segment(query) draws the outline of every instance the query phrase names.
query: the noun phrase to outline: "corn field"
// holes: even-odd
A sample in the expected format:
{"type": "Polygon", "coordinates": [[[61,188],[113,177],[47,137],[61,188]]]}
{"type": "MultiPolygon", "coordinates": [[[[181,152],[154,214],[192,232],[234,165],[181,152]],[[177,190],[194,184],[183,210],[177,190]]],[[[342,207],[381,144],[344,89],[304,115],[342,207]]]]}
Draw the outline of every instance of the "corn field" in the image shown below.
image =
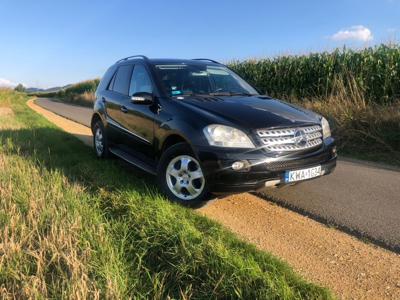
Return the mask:
{"type": "Polygon", "coordinates": [[[256,60],[252,59],[244,61],[234,61],[229,64],[230,67],[262,92],[274,97],[288,99],[322,98],[334,93],[335,83],[338,79],[349,82],[348,78],[353,78],[365,96],[366,100],[379,104],[389,104],[400,98],[400,45],[396,44],[386,45],[382,45],[357,51],[345,48],[336,50],[332,52],[312,53],[308,55],[294,55],[256,60]]]}

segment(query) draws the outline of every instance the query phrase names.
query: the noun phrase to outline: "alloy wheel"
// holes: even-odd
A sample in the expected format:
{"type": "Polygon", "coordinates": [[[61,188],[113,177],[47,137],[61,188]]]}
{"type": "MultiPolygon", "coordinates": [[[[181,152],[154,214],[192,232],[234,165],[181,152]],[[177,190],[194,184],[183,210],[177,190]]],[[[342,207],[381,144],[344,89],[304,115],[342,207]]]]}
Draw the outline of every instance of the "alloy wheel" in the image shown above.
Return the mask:
{"type": "Polygon", "coordinates": [[[177,197],[182,200],[190,200],[194,199],[200,195],[204,189],[205,183],[205,179],[199,163],[196,159],[188,155],[181,155],[172,159],[169,163],[166,169],[166,179],[168,187],[173,194],[177,197]]]}

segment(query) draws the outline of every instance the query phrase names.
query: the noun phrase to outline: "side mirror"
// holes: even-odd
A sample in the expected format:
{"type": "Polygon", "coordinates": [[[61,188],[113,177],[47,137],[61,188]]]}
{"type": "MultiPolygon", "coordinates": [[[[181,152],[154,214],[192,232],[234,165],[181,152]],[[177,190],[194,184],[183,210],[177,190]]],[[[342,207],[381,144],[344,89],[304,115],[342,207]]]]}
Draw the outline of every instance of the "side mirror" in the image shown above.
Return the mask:
{"type": "Polygon", "coordinates": [[[140,92],[133,94],[131,98],[131,102],[135,104],[151,104],[154,102],[154,98],[153,94],[146,92],[140,92]]]}

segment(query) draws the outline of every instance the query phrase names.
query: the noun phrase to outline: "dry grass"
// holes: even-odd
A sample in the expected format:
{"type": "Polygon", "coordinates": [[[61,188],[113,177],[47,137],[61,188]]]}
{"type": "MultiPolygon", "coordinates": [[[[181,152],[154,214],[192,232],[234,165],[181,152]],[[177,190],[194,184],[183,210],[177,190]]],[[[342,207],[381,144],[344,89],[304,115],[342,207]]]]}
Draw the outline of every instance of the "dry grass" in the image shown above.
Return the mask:
{"type": "MultiPolygon", "coordinates": [[[[1,299],[35,299],[44,298],[99,299],[102,294],[114,298],[121,298],[121,291],[112,272],[104,272],[102,280],[93,280],[94,265],[96,261],[96,245],[102,245],[110,262],[101,268],[99,273],[108,268],[112,269],[111,264],[118,266],[116,259],[111,250],[110,242],[100,234],[106,230],[106,224],[96,223],[96,213],[88,204],[82,203],[82,195],[85,189],[82,185],[72,182],[57,169],[48,169],[37,159],[27,159],[27,154],[14,141],[25,124],[12,114],[1,117],[0,130],[0,290],[1,299]],[[98,282],[102,281],[107,282],[106,289],[98,282]],[[5,137],[3,132],[9,132],[5,137]]],[[[24,95],[2,90],[0,94],[1,105],[5,110],[10,103],[24,99],[24,95]]]]}
{"type": "MultiPolygon", "coordinates": [[[[68,295],[75,299],[90,298],[98,298],[100,293],[97,286],[89,277],[88,263],[91,253],[91,249],[82,247],[80,238],[83,224],[81,215],[76,211],[69,209],[70,204],[65,202],[65,196],[61,186],[69,185],[65,179],[61,182],[54,182],[54,178],[63,178],[55,174],[40,171],[33,165],[27,164],[17,157],[8,158],[1,154],[2,170],[13,170],[13,173],[0,171],[0,192],[3,227],[0,233],[0,251],[2,255],[0,266],[3,272],[11,274],[2,285],[2,298],[28,298],[53,297],[59,295],[68,295]],[[47,191],[48,185],[43,183],[49,181],[54,183],[51,189],[47,191]],[[29,178],[25,174],[30,174],[29,178]]],[[[72,186],[70,192],[77,195],[80,191],[80,186],[72,186]]]]}
{"type": "Polygon", "coordinates": [[[86,91],[82,94],[77,94],[72,96],[71,101],[73,103],[77,103],[83,106],[92,107],[93,107],[95,100],[95,96],[94,92],[88,92],[86,91]]]}
{"type": "Polygon", "coordinates": [[[318,112],[328,118],[331,124],[333,133],[337,140],[339,147],[343,153],[363,158],[388,162],[394,162],[400,165],[400,100],[387,105],[381,105],[367,101],[362,90],[352,76],[349,75],[345,78],[340,77],[335,79],[334,88],[331,94],[320,98],[317,97],[309,99],[293,99],[289,100],[308,109],[318,112]]]}
{"type": "Polygon", "coordinates": [[[70,86],[57,92],[44,92],[34,93],[31,94],[40,97],[54,98],[58,99],[63,102],[69,103],[82,106],[93,107],[94,102],[95,98],[95,92],[99,83],[100,79],[95,79],[91,80],[88,80],[77,83],[70,86]]]}

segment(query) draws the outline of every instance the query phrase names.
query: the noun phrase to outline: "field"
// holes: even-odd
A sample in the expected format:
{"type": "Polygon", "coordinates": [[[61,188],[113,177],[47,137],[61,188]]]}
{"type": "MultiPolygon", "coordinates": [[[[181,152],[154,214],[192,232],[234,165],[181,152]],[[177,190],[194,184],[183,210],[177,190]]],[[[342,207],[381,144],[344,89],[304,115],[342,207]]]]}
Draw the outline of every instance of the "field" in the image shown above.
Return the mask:
{"type": "Polygon", "coordinates": [[[0,263],[0,289],[3,298],[100,298],[123,299],[131,297],[140,299],[151,298],[160,299],[173,298],[192,299],[229,298],[258,299],[328,299],[333,297],[326,289],[306,282],[292,271],[286,264],[242,241],[218,224],[189,210],[170,203],[159,194],[150,177],[127,167],[118,160],[100,161],[77,139],[58,129],[26,107],[27,97],[23,94],[2,90],[0,94],[1,120],[0,135],[0,249],[2,256],[0,263]]]}
{"type": "MultiPolygon", "coordinates": [[[[277,58],[241,61],[234,61],[228,64],[234,70],[264,93],[313,110],[322,114],[330,121],[333,134],[337,140],[340,154],[358,158],[400,165],[400,45],[382,45],[377,47],[357,51],[344,49],[331,52],[318,53],[300,56],[281,56],[277,58]]],[[[45,97],[55,97],[65,102],[87,106],[92,106],[94,95],[98,80],[93,80],[76,84],[57,93],[38,95],[45,97]]]]}
{"type": "Polygon", "coordinates": [[[346,91],[350,91],[356,85],[367,101],[379,104],[388,104],[400,99],[400,45],[394,44],[389,44],[361,50],[337,49],[333,52],[313,53],[306,55],[290,55],[267,59],[252,59],[244,61],[232,61],[229,66],[263,92],[277,98],[294,99],[326,98],[337,90],[337,80],[343,80],[346,91]]]}

